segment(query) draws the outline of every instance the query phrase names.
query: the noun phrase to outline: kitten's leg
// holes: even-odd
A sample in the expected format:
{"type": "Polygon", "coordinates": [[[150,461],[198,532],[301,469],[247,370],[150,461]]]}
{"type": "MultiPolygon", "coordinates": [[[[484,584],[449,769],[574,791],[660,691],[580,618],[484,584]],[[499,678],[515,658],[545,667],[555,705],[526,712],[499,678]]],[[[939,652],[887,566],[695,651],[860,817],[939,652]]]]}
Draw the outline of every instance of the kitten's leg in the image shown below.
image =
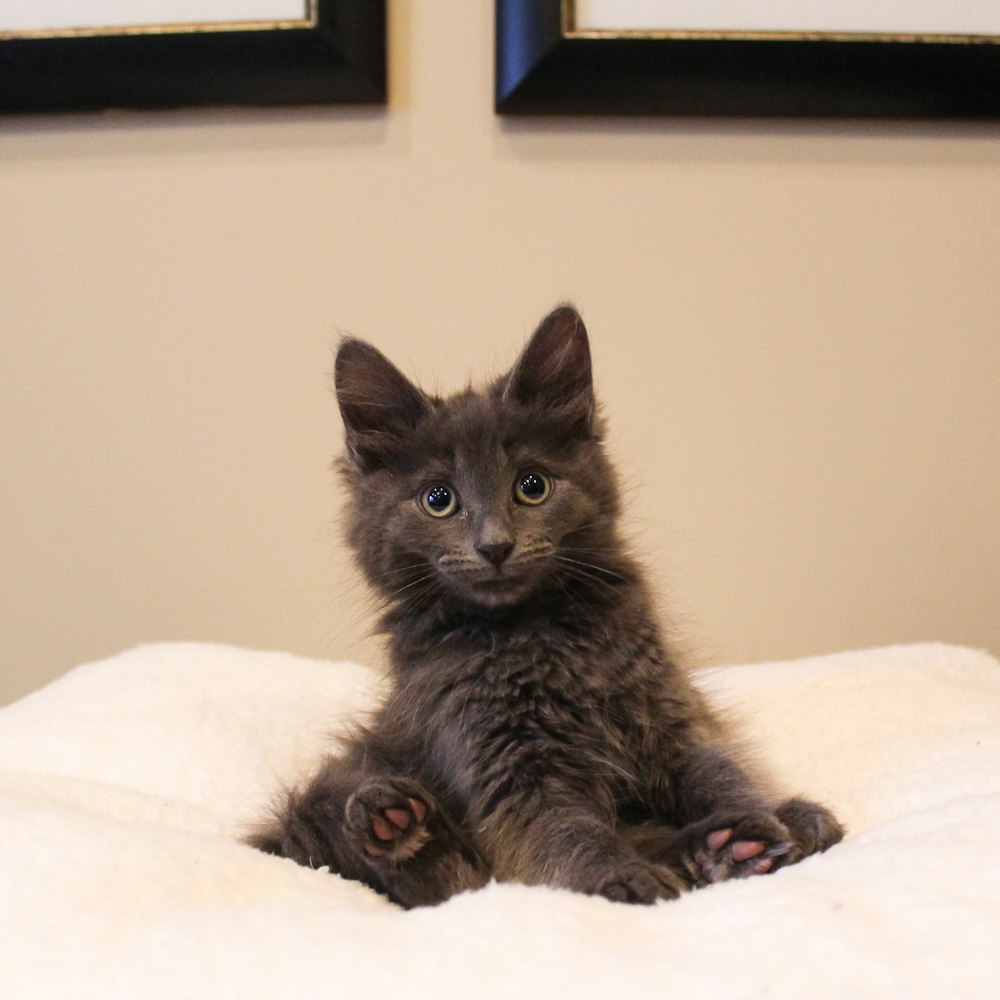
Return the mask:
{"type": "Polygon", "coordinates": [[[669,868],[645,858],[623,839],[608,821],[588,810],[555,802],[536,801],[533,808],[522,803],[512,804],[488,821],[484,832],[498,880],[542,884],[592,895],[599,895],[616,902],[651,904],[660,899],[674,899],[688,886],[669,868]]]}
{"type": "Polygon", "coordinates": [[[416,782],[394,775],[357,770],[341,758],[329,758],[322,769],[304,790],[293,794],[273,822],[248,840],[253,846],[313,868],[325,867],[342,876],[365,883],[405,907],[436,904],[461,891],[480,887],[488,881],[489,872],[467,839],[439,808],[433,797],[416,782]]]}
{"type": "Polygon", "coordinates": [[[825,807],[800,799],[792,799],[775,808],[769,795],[751,777],[732,755],[722,748],[703,746],[690,750],[682,766],[674,772],[674,805],[681,828],[666,836],[654,858],[682,873],[693,887],[732,878],[769,873],[833,845],[843,837],[842,827],[825,807]]]}

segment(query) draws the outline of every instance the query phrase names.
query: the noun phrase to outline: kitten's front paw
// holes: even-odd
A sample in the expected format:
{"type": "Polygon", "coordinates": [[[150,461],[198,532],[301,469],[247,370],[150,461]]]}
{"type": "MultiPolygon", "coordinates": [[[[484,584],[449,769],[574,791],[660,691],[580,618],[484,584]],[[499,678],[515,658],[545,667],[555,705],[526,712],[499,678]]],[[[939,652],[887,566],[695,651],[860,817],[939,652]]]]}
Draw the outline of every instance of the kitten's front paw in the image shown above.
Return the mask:
{"type": "Polygon", "coordinates": [[[598,878],[590,894],[602,896],[612,901],[646,905],[650,905],[661,899],[675,899],[687,888],[674,872],[662,865],[636,863],[621,866],[598,878]]]}
{"type": "Polygon", "coordinates": [[[344,828],[347,834],[372,862],[402,863],[413,857],[426,843],[430,836],[427,824],[434,810],[432,800],[417,783],[402,778],[377,778],[365,782],[348,799],[345,808],[344,828]]]}
{"type": "Polygon", "coordinates": [[[692,886],[702,886],[730,879],[770,873],[780,866],[801,859],[801,853],[794,844],[789,829],[769,811],[738,815],[717,814],[683,829],[675,835],[671,850],[677,867],[684,872],[692,886]]]}

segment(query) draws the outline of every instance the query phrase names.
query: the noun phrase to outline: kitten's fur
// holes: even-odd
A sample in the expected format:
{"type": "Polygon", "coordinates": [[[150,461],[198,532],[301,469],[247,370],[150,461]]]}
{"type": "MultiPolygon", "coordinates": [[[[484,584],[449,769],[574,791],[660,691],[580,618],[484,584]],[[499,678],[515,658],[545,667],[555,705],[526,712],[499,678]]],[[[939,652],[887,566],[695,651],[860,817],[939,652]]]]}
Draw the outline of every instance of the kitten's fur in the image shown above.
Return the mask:
{"type": "Polygon", "coordinates": [[[572,306],[561,306],[544,319],[510,372],[482,391],[469,390],[446,399],[422,393],[371,345],[345,339],[336,358],[336,390],[346,430],[347,457],[340,466],[348,489],[348,536],[361,569],[387,607],[382,623],[389,640],[392,687],[368,728],[358,730],[252,841],[259,848],[362,881],[406,907],[436,903],[493,879],[561,887],[622,901],[649,903],[713,881],[775,870],[838,842],[843,830],[826,808],[800,799],[779,800],[748,773],[717,719],[666,649],[640,569],[618,537],[619,497],[616,479],[602,446],[585,327],[572,306]],[[450,492],[426,493],[436,483],[450,492]]]}

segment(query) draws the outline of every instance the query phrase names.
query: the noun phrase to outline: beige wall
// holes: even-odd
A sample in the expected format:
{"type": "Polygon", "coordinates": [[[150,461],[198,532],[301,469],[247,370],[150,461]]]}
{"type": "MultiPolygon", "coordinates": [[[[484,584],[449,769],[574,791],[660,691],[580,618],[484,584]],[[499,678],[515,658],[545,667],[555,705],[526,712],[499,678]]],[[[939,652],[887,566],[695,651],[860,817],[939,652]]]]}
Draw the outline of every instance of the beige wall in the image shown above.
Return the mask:
{"type": "Polygon", "coordinates": [[[216,640],[331,657],[375,655],[365,636],[366,608],[337,541],[334,479],[327,468],[341,433],[327,382],[338,331],[367,336],[425,382],[447,389],[506,364],[541,313],[563,296],[576,299],[588,322],[614,449],[630,486],[635,531],[680,627],[705,660],[768,658],[903,641],[940,639],[1000,650],[1000,128],[941,125],[775,124],[658,121],[502,122],[491,113],[492,3],[393,3],[389,113],[318,110],[27,118],[0,121],[0,300],[2,304],[0,700],[15,697],[81,662],[150,639],[216,640]]]}

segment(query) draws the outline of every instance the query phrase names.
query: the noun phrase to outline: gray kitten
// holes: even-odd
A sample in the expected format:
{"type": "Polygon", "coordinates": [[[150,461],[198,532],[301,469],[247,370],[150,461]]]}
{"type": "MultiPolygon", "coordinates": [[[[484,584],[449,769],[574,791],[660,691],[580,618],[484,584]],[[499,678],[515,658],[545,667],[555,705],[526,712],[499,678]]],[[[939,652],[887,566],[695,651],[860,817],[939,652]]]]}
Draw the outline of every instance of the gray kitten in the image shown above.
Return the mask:
{"type": "Polygon", "coordinates": [[[365,883],[405,907],[433,904],[492,879],[560,887],[624,902],[651,903],[723,879],[771,872],[840,841],[843,830],[827,808],[798,798],[782,801],[751,775],[720,723],[666,647],[642,573],[619,537],[620,490],[601,441],[586,328],[574,308],[563,304],[543,320],[510,372],[484,389],[441,398],[423,393],[373,347],[352,338],[341,343],[334,373],[348,450],[340,468],[349,494],[347,533],[358,563],[386,608],[381,622],[390,650],[391,689],[368,726],[355,733],[251,840],[255,847],[365,883]]]}

